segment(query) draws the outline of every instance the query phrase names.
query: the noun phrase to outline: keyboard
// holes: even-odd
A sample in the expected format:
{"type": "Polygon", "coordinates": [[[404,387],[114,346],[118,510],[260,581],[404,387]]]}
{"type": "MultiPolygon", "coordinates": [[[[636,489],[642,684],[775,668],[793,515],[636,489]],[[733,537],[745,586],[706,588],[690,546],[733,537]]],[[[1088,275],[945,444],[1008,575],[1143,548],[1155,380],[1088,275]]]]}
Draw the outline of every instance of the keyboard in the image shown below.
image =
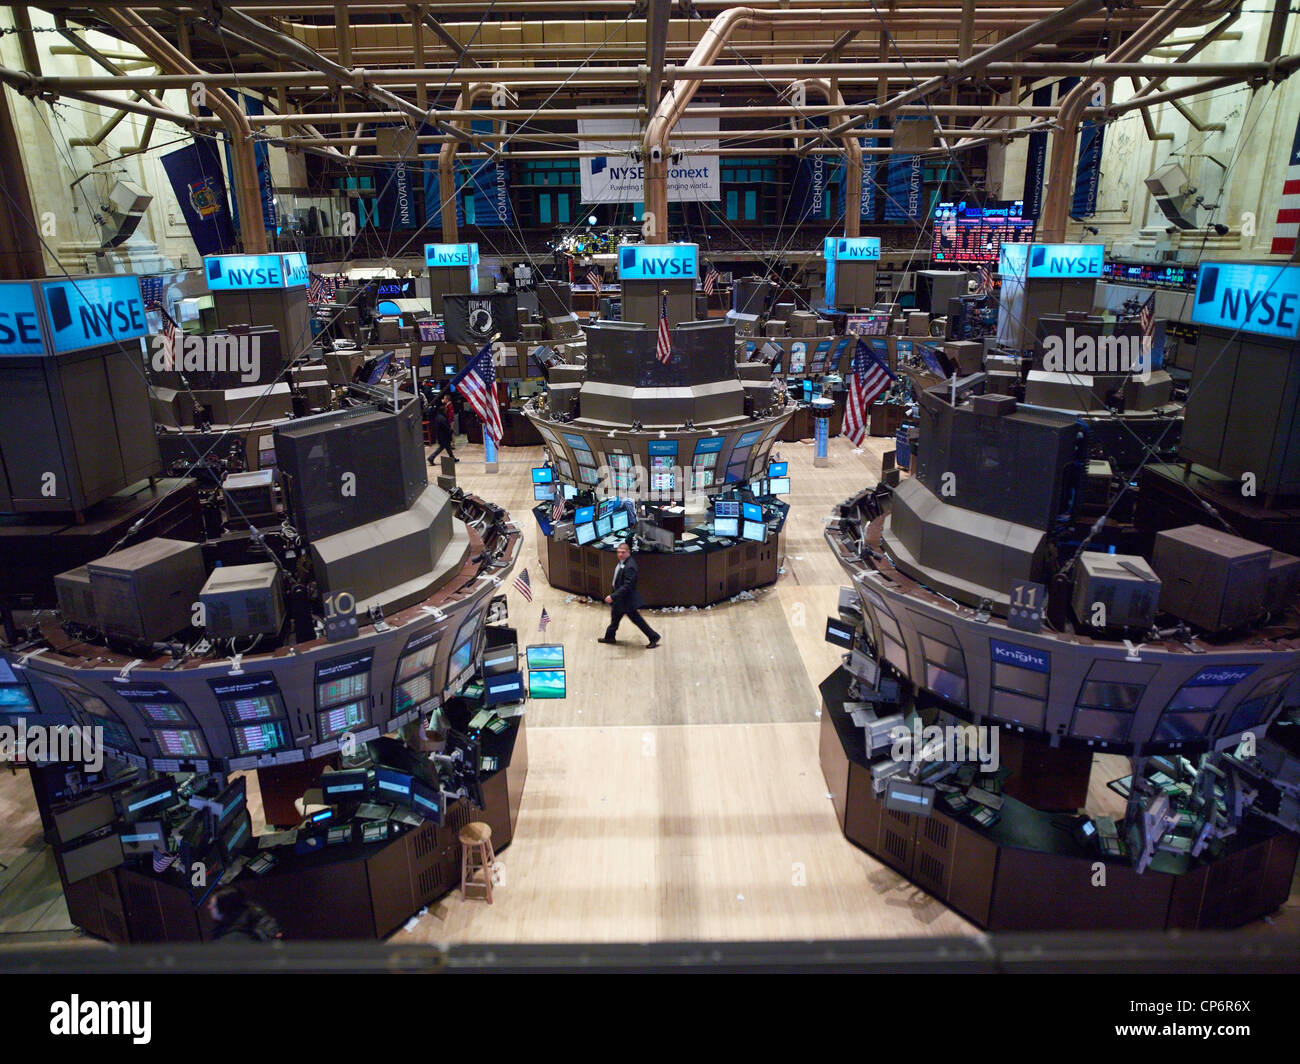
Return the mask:
{"type": "Polygon", "coordinates": [[[299,830],[295,828],[286,831],[274,832],[258,837],[258,848],[263,851],[273,848],[292,844],[296,842],[299,830]]]}
{"type": "Polygon", "coordinates": [[[219,881],[219,886],[224,886],[228,885],[235,880],[249,862],[246,856],[241,855],[236,857],[222,875],[219,881]]]}

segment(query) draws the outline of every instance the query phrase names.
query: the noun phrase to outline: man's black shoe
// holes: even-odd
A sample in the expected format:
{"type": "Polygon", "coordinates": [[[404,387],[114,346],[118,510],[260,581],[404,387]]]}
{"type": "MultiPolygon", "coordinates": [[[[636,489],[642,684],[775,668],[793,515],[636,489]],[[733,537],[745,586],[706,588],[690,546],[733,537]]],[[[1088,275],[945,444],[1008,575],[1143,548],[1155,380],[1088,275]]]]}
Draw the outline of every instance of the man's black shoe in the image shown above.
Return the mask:
{"type": "Polygon", "coordinates": [[[600,637],[597,641],[604,644],[617,645],[617,640],[612,638],[600,637]]]}
{"type": "Polygon", "coordinates": [[[661,639],[657,638],[648,643],[647,649],[654,649],[660,645],[660,640],[661,639]]]}

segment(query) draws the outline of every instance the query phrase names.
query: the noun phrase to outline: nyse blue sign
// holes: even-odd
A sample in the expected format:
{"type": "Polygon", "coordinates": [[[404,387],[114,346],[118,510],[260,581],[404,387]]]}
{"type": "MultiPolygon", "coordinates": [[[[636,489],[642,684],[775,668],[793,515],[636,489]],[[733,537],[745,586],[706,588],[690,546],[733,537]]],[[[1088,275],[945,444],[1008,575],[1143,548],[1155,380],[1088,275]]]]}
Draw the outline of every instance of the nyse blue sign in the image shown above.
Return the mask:
{"type": "Polygon", "coordinates": [[[668,244],[664,245],[630,245],[619,248],[619,276],[621,280],[672,280],[695,279],[698,275],[698,246],[694,244],[668,244]]]}
{"type": "Polygon", "coordinates": [[[1029,249],[1027,276],[1031,278],[1072,279],[1092,279],[1102,277],[1104,261],[1104,245],[1042,244],[1032,244],[1029,249]]]}
{"type": "Polygon", "coordinates": [[[468,267],[476,265],[479,261],[479,251],[477,243],[468,244],[425,244],[426,265],[430,267],[468,267]]]}
{"type": "Polygon", "coordinates": [[[47,349],[52,353],[64,353],[141,337],[147,334],[146,315],[138,277],[124,274],[86,277],[38,283],[49,329],[47,349]]]}
{"type": "Polygon", "coordinates": [[[1300,331],[1300,267],[1233,263],[1206,263],[1200,269],[1191,321],[1199,325],[1257,333],[1293,340],[1300,331]]]}
{"type": "Polygon", "coordinates": [[[44,354],[44,346],[40,329],[40,320],[32,284],[25,282],[0,284],[0,356],[44,354]]]}
{"type": "Polygon", "coordinates": [[[203,262],[209,291],[218,291],[277,289],[285,287],[283,262],[281,256],[276,254],[260,255],[238,255],[206,257],[203,262]]]}
{"type": "Polygon", "coordinates": [[[879,261],[881,254],[881,242],[879,237],[841,238],[829,237],[824,240],[824,256],[827,261],[847,262],[852,261],[879,261]]]}
{"type": "Polygon", "coordinates": [[[287,253],[282,255],[284,286],[287,288],[308,286],[310,278],[307,257],[305,253],[287,253]]]}

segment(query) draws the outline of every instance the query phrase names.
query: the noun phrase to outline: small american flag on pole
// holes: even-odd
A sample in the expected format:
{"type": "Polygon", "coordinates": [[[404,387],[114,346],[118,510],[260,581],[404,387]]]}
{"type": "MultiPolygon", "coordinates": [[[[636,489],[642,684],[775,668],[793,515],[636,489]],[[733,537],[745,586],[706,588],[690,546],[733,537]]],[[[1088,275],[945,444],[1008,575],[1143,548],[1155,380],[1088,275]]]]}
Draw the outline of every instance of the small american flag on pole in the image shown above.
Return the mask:
{"type": "Polygon", "coordinates": [[[842,431],[851,440],[855,447],[860,447],[866,435],[868,419],[867,413],[871,405],[896,377],[872,352],[865,342],[859,338],[856,345],[852,366],[852,379],[846,406],[842,431]]]}
{"type": "Polygon", "coordinates": [[[719,274],[712,265],[708,263],[703,283],[703,291],[706,296],[711,296],[715,289],[719,274]]]}
{"type": "Polygon", "coordinates": [[[551,518],[552,522],[557,522],[563,517],[565,508],[564,502],[563,498],[558,498],[554,500],[551,510],[551,518]]]}
{"type": "Polygon", "coordinates": [[[1142,305],[1139,311],[1138,318],[1143,340],[1147,342],[1153,341],[1155,321],[1155,293],[1153,292],[1142,305]]]}
{"type": "Polygon", "coordinates": [[[658,327],[658,335],[656,357],[662,364],[667,364],[671,358],[671,340],[667,315],[668,298],[666,293],[662,296],[661,305],[661,312],[658,327]]]}
{"type": "Polygon", "coordinates": [[[545,608],[542,609],[539,621],[539,631],[544,633],[551,620],[545,608]]]}
{"type": "Polygon", "coordinates": [[[988,266],[982,264],[978,267],[977,274],[977,280],[976,293],[980,295],[987,295],[992,294],[995,286],[992,273],[988,266]]]}
{"type": "Polygon", "coordinates": [[[528,570],[526,568],[514,579],[514,588],[526,601],[531,602],[533,598],[528,570]]]}
{"type": "Polygon", "coordinates": [[[152,863],[153,871],[160,874],[168,869],[176,860],[176,855],[171,854],[158,850],[153,850],[152,863]]]}
{"type": "Polygon", "coordinates": [[[602,290],[601,276],[598,268],[592,267],[587,274],[587,279],[594,289],[598,296],[602,290]]]}
{"type": "Polygon", "coordinates": [[[163,365],[167,371],[174,369],[176,362],[176,344],[178,333],[178,329],[175,321],[169,314],[160,301],[148,305],[146,309],[157,310],[163,322],[162,341],[163,365]]]}

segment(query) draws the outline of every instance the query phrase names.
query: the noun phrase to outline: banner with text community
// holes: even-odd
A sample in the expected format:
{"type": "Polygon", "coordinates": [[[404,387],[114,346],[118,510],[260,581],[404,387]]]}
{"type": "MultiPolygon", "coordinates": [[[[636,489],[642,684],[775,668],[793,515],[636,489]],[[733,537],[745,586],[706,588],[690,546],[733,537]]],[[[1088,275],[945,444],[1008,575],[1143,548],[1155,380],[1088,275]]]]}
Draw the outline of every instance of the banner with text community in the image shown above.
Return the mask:
{"type": "MultiPolygon", "coordinates": [[[[636,138],[640,128],[638,119],[578,119],[579,150],[597,154],[580,157],[581,194],[583,203],[639,203],[644,201],[644,169],[639,156],[643,144],[636,138]]],[[[718,119],[693,119],[689,114],[678,122],[671,139],[667,183],[668,202],[711,202],[720,200],[718,119]]]]}

